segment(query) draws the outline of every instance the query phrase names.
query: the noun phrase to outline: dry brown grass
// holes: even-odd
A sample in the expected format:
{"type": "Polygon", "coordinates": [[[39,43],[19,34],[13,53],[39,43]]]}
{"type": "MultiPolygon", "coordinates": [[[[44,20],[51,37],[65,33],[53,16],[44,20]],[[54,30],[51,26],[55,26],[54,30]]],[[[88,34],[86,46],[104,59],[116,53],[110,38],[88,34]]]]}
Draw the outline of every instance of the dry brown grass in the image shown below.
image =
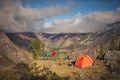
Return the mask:
{"type": "Polygon", "coordinates": [[[80,80],[78,79],[84,80],[82,79],[89,80],[100,80],[102,78],[106,80],[112,80],[113,76],[110,74],[111,73],[107,71],[107,68],[103,62],[103,61],[96,60],[95,64],[94,65],[94,66],[87,68],[81,68],[73,66],[68,66],[67,64],[71,62],[72,61],[67,62],[69,61],[63,60],[52,61],[46,60],[35,60],[37,61],[32,61],[30,64],[30,65],[34,63],[36,63],[39,68],[39,65],[41,70],[44,66],[47,67],[53,72],[58,73],[56,74],[62,77],[68,77],[68,75],[71,79],[72,80],[76,80],[76,79],[80,80]]]}

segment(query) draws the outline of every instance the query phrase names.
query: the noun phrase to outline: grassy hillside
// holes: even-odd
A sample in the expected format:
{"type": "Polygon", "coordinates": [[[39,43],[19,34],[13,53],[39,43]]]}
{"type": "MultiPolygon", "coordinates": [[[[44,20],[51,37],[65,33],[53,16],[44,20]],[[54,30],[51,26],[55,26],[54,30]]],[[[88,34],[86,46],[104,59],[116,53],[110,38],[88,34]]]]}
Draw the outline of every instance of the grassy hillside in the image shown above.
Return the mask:
{"type": "Polygon", "coordinates": [[[52,72],[54,72],[61,77],[68,77],[69,79],[70,80],[113,80],[114,78],[114,76],[109,73],[111,72],[107,71],[107,67],[105,65],[103,61],[97,60],[95,62],[93,66],[91,67],[86,68],[82,68],[76,67],[73,65],[72,66],[68,64],[71,64],[71,61],[67,61],[63,60],[52,61],[44,60],[45,61],[41,60],[36,60],[38,61],[34,61],[31,63],[30,64],[36,63],[36,65],[39,69],[40,70],[45,67],[49,68],[52,72]]]}
{"type": "Polygon", "coordinates": [[[76,67],[73,65],[67,65],[72,63],[70,62],[72,61],[59,60],[55,61],[41,60],[36,60],[34,61],[33,61],[28,64],[22,63],[18,63],[17,65],[10,69],[6,70],[0,70],[0,80],[7,80],[5,79],[12,80],[119,80],[119,78],[118,78],[114,75],[109,72],[107,67],[105,65],[103,61],[97,60],[95,62],[93,66],[86,68],[82,68],[76,67]],[[4,79],[1,78],[3,77],[4,79]],[[2,74],[3,73],[5,74],[2,74]],[[4,77],[5,76],[7,77],[4,77]]]}

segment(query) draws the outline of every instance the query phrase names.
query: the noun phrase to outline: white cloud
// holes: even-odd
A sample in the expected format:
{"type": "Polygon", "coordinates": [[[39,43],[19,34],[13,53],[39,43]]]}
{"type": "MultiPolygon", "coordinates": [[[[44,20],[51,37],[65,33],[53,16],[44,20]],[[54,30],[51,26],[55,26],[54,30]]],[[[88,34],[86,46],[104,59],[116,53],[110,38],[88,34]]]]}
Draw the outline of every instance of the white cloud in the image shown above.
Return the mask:
{"type": "Polygon", "coordinates": [[[54,29],[50,29],[50,27],[49,28],[50,30],[48,31],[51,32],[62,33],[60,32],[64,33],[68,33],[66,32],[70,33],[83,32],[95,32],[105,28],[105,25],[110,23],[114,23],[115,22],[120,21],[120,11],[118,10],[115,11],[106,11],[96,12],[92,12],[87,15],[83,16],[80,15],[80,13],[77,13],[75,17],[71,19],[60,20],[56,20],[52,23],[51,24],[51,28],[55,28],[54,29]],[[51,30],[53,31],[50,31],[51,30]]]}
{"type": "Polygon", "coordinates": [[[120,11],[120,7],[118,7],[117,10],[120,11]]]}
{"type": "Polygon", "coordinates": [[[48,28],[52,27],[50,23],[44,23],[44,27],[47,28],[48,28]]]}
{"type": "MultiPolygon", "coordinates": [[[[70,9],[70,7],[66,5],[59,6],[55,5],[57,6],[52,6],[41,8],[37,8],[23,7],[21,3],[20,4],[19,0],[0,0],[0,29],[1,29],[7,32],[27,32],[25,31],[30,32],[28,31],[33,32],[34,32],[40,29],[39,28],[38,26],[35,27],[34,23],[37,22],[39,22],[39,27],[40,25],[43,26],[44,24],[44,22],[43,22],[45,18],[52,16],[53,16],[65,13],[69,11],[70,9]]],[[[49,25],[47,24],[45,23],[45,25],[49,25]]]]}
{"type": "Polygon", "coordinates": [[[70,11],[71,7],[68,5],[59,5],[59,4],[55,6],[51,6],[42,8],[37,8],[23,7],[19,1],[20,0],[0,0],[0,29],[1,29],[7,32],[25,32],[27,31],[34,32],[39,30],[43,32],[52,32],[57,33],[61,32],[65,33],[70,32],[76,33],[77,32],[94,32],[104,28],[105,25],[111,23],[118,21],[120,21],[120,7],[115,11],[94,12],[87,14],[89,15],[81,16],[80,12],[77,13],[74,18],[70,19],[60,20],[56,20],[52,22],[54,23],[46,23],[44,20],[45,18],[61,14],[65,13],[70,11]],[[36,26],[33,24],[36,23],[36,26]]]}
{"type": "Polygon", "coordinates": [[[75,15],[77,16],[81,16],[80,12],[79,12],[75,15]]]}

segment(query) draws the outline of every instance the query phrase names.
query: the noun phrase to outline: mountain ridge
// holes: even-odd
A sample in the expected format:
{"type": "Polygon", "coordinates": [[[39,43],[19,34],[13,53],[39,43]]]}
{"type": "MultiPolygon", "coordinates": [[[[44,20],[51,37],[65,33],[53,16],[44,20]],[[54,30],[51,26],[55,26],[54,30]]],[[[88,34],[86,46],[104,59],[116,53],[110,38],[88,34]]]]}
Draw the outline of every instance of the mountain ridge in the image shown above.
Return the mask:
{"type": "MultiPolygon", "coordinates": [[[[6,33],[2,31],[0,31],[1,32],[0,35],[4,35],[3,36],[3,38],[5,38],[5,40],[4,40],[2,40],[2,37],[2,36],[0,36],[0,40],[1,40],[0,43],[1,45],[0,49],[3,53],[4,52],[6,51],[6,48],[4,48],[2,51],[2,47],[7,47],[5,45],[7,42],[7,44],[9,49],[9,45],[10,47],[10,50],[13,46],[13,49],[17,50],[19,52],[21,49],[24,52],[32,53],[32,51],[29,45],[33,39],[38,38],[46,45],[47,50],[50,50],[54,48],[58,48],[62,51],[65,51],[65,53],[74,55],[75,56],[74,58],[75,60],[77,56],[81,55],[81,52],[85,52],[94,59],[96,59],[99,53],[99,51],[101,44],[105,44],[104,45],[108,51],[110,43],[110,42],[113,36],[117,36],[118,38],[118,45],[120,45],[120,22],[116,22],[118,23],[113,23],[105,26],[108,27],[110,26],[110,28],[100,33],[61,33],[57,34],[41,33],[33,33],[29,32],[21,33],[6,33]],[[6,39],[7,41],[6,43],[5,42],[6,39]],[[11,46],[10,46],[9,44],[10,42],[11,46]],[[5,44],[4,45],[3,44],[4,42],[5,44]]],[[[6,59],[0,59],[4,61],[6,59]]],[[[8,54],[5,54],[9,56],[7,51],[7,53],[8,54]]],[[[14,58],[10,59],[12,58],[9,59],[11,60],[14,58]]],[[[24,54],[23,54],[21,55],[26,55],[24,54]]],[[[30,55],[32,55],[31,53],[30,55]]],[[[11,52],[12,54],[12,51],[11,52]]]]}
{"type": "Polygon", "coordinates": [[[30,53],[23,49],[19,47],[13,43],[12,42],[6,34],[2,31],[0,31],[0,60],[4,61],[3,63],[2,61],[0,65],[3,66],[11,65],[13,63],[18,63],[19,62],[32,60],[32,55],[30,53]]]}

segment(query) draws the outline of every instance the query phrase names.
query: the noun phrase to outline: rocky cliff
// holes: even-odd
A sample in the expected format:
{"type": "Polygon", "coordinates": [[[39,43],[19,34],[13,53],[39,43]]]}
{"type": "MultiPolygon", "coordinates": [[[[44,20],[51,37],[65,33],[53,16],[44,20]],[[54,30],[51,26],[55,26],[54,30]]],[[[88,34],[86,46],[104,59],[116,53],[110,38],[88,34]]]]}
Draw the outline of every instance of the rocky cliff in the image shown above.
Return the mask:
{"type": "Polygon", "coordinates": [[[31,47],[30,49],[30,45],[31,41],[35,38],[37,38],[37,37],[34,33],[30,32],[23,32],[19,33],[6,33],[6,34],[11,41],[16,45],[23,49],[27,50],[28,52],[32,52],[31,47]]]}
{"type": "Polygon", "coordinates": [[[17,63],[23,61],[28,61],[32,59],[32,55],[27,51],[23,49],[12,43],[12,42],[8,37],[3,31],[0,31],[0,66],[4,66],[9,65],[12,63],[17,63]]]}

